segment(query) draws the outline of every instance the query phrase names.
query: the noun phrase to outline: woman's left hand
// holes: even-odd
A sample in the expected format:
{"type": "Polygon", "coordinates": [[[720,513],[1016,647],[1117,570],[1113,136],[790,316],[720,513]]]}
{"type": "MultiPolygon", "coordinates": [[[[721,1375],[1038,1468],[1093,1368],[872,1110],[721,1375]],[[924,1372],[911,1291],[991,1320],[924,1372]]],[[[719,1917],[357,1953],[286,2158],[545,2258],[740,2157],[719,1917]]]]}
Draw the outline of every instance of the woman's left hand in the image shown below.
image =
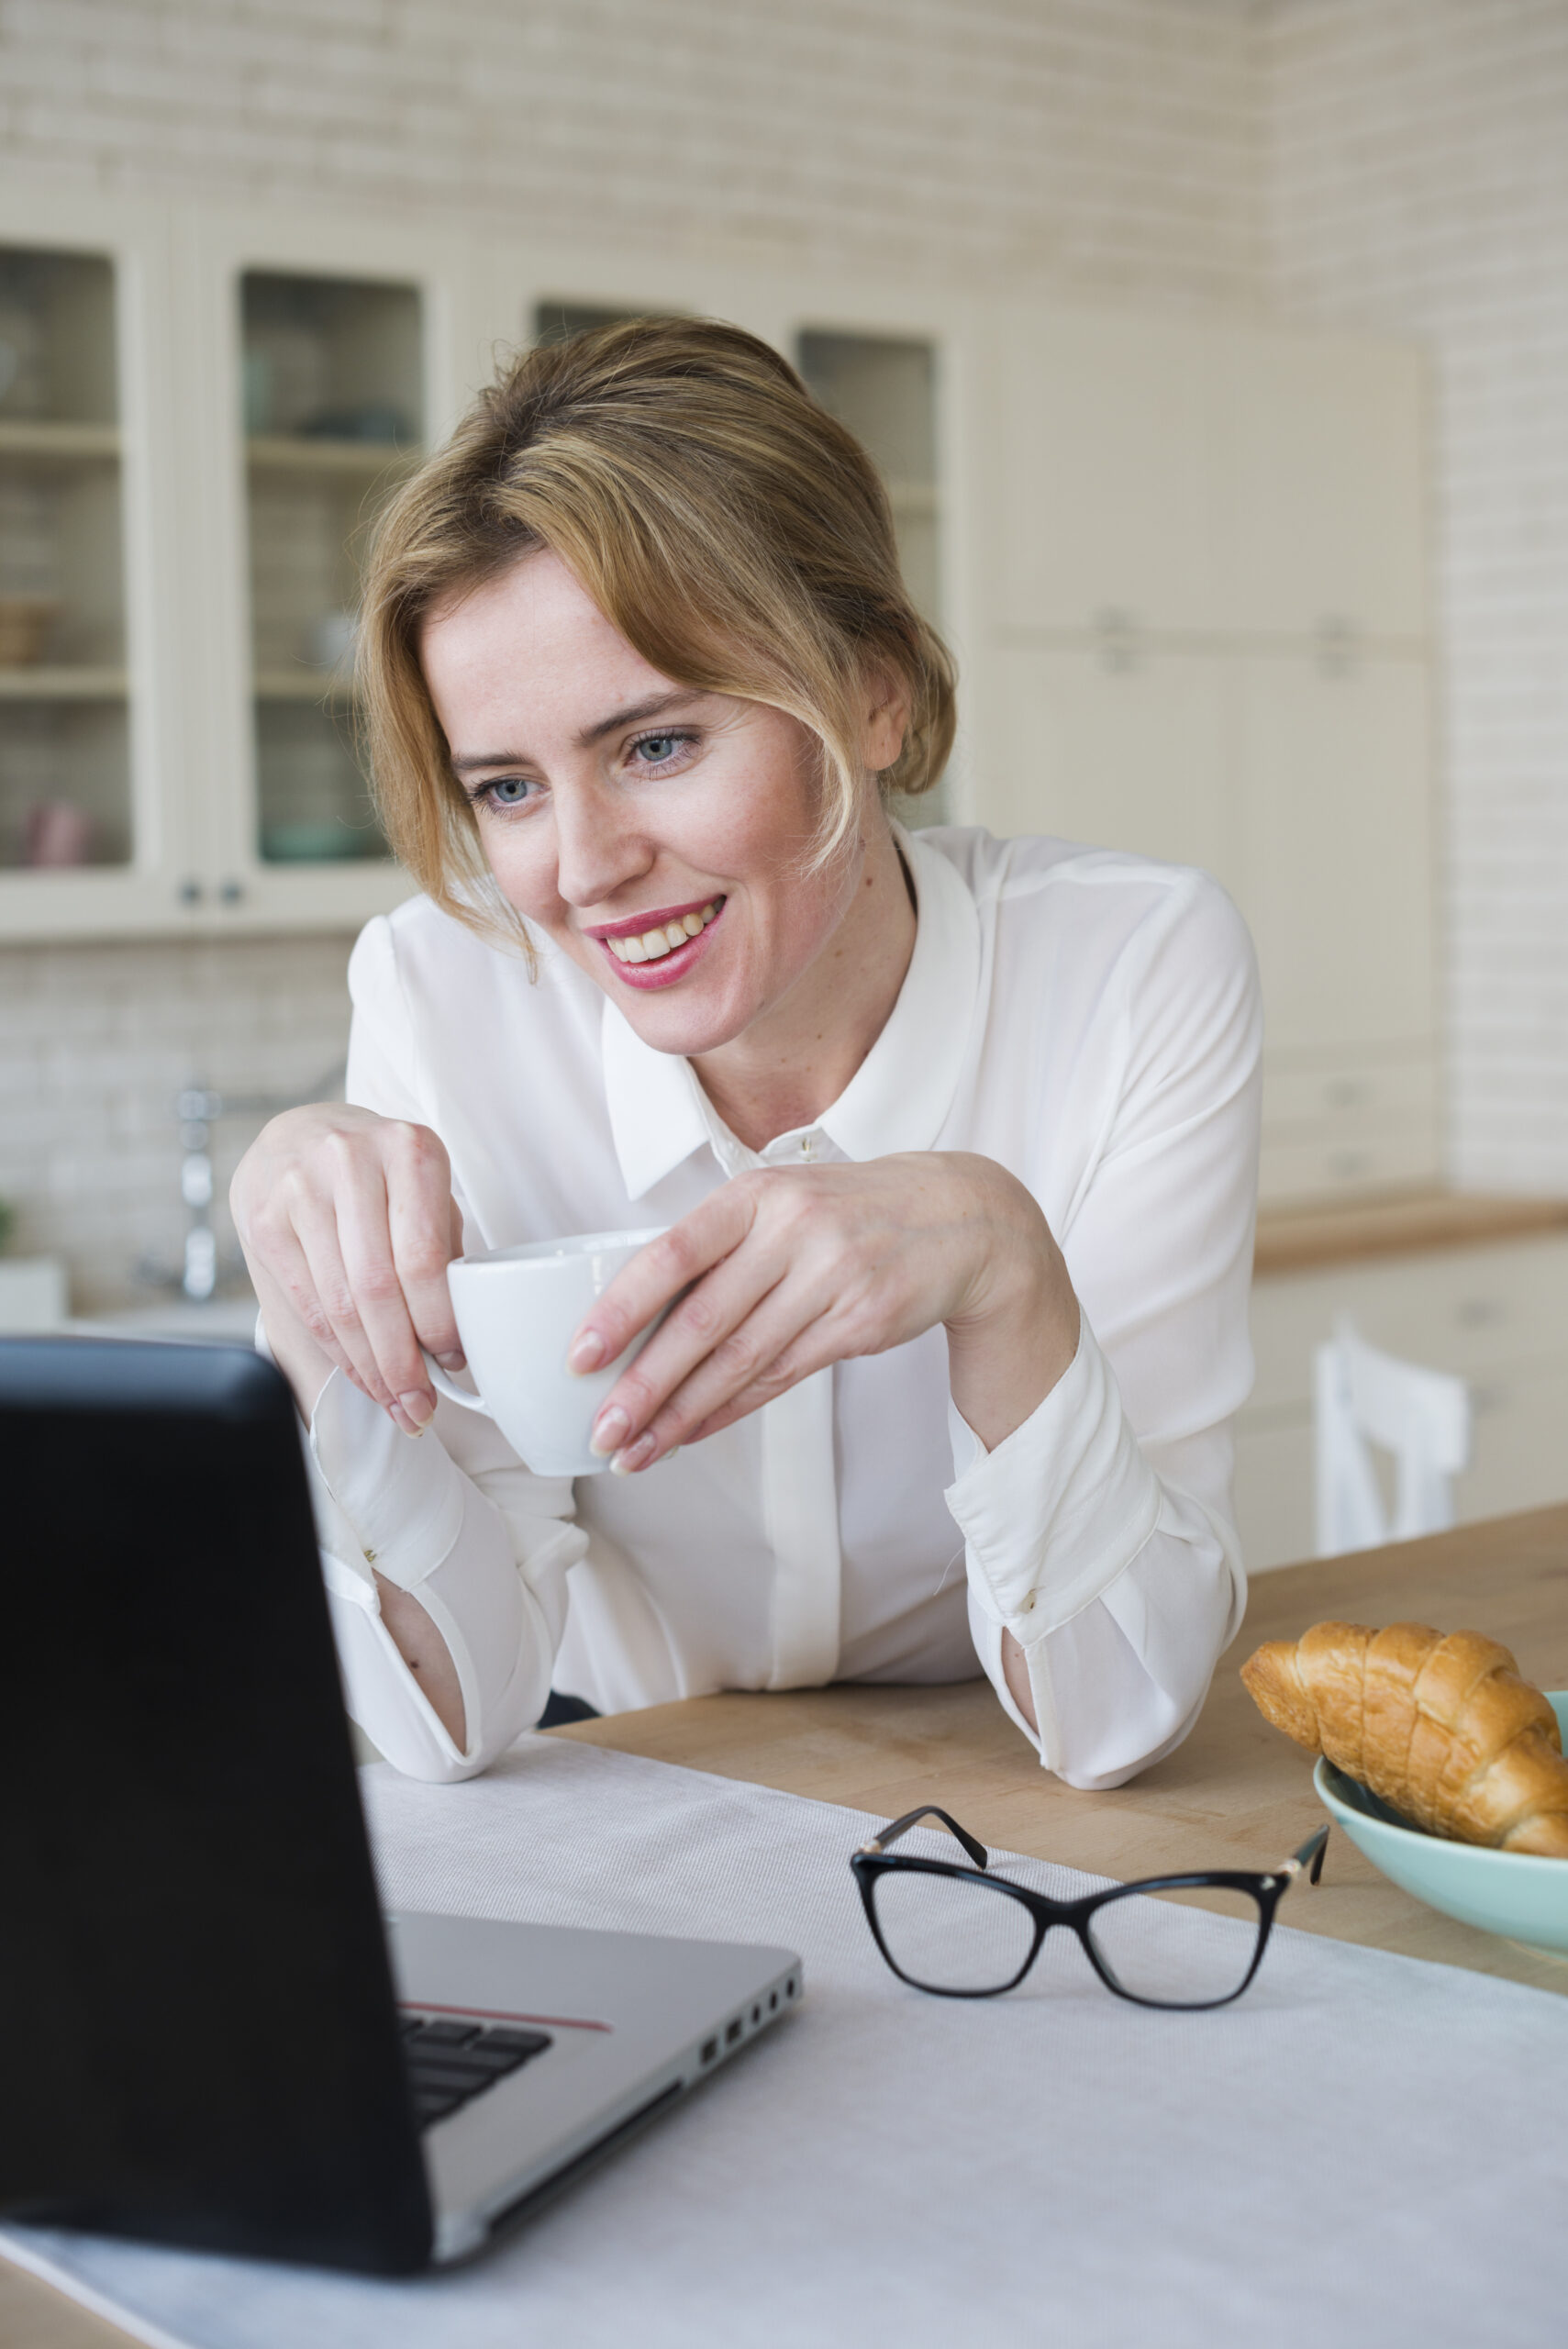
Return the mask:
{"type": "Polygon", "coordinates": [[[954,1404],[989,1450],[1031,1415],[1072,1362],[1078,1343],[1078,1308],[1062,1256],[1037,1201],[998,1163],[972,1153],[921,1152],[890,1156],[863,1163],[747,1172],[726,1185],[625,1266],[579,1328],[568,1361],[583,1374],[613,1358],[665,1307],[680,1300],[608,1397],[595,1421],[594,1444],[621,1474],[644,1469],[680,1445],[722,1430],[833,1362],[880,1353],[945,1324],[954,1404]]]}

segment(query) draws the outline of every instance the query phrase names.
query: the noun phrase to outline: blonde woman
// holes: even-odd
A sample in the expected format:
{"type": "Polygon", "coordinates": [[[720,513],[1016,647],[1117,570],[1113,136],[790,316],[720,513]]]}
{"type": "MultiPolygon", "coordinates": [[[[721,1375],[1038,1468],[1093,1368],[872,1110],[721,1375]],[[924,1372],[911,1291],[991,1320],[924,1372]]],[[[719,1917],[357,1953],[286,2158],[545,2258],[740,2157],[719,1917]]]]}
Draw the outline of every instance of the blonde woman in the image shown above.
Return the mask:
{"type": "Polygon", "coordinates": [[[328,1585],[351,1709],[390,1760],[432,1780],[479,1772],[538,1716],[552,1683],[612,1710],[715,1690],[990,1677],[1001,1705],[1051,1768],[1078,1787],[1113,1787],[1173,1747],[1192,1725],[1245,1591],[1230,1514],[1230,1417],[1246,1394],[1261,1022],[1249,941],[1227,898],[1202,874],[1050,840],[899,828],[886,803],[934,785],[953,734],[951,665],[901,585],[887,502],[868,458],[766,345],[718,324],[644,319],[529,353],[495,384],[388,512],[367,580],[362,675],[376,785],[389,838],[423,893],[366,930],[353,953],[349,1100],[275,1119],[239,1168],[233,1201],[272,1347],[309,1423],[328,1585]],[[686,1292],[600,1412],[595,1443],[616,1473],[570,1484],[533,1476],[490,1426],[434,1397],[420,1351],[462,1367],[443,1273],[452,1255],[581,1230],[665,1225],[580,1328],[570,1362],[587,1371],[686,1292]]]}

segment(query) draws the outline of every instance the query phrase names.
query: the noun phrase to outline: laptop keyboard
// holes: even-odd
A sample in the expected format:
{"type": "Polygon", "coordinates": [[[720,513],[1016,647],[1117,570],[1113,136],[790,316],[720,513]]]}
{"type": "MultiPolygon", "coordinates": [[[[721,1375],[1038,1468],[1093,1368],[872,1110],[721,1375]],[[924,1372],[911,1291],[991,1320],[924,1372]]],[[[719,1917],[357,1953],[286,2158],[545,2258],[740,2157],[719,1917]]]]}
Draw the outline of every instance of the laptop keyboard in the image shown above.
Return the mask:
{"type": "Polygon", "coordinates": [[[408,2071],[417,2121],[421,2128],[431,2126],[546,2051],[553,2043],[549,2032],[511,2025],[486,2026],[454,2019],[408,2016],[402,2022],[403,2050],[408,2071]]]}

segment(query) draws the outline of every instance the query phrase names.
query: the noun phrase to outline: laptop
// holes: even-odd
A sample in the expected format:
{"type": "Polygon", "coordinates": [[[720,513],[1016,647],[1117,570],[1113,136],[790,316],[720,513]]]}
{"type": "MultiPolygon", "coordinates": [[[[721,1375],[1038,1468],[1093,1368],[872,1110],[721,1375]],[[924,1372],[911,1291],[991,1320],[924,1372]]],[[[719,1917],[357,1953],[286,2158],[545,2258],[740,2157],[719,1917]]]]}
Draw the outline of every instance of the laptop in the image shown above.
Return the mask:
{"type": "MultiPolygon", "coordinates": [[[[0,1340],[0,1496],[6,1686],[0,1705],[0,2207],[13,2220],[396,2276],[467,2256],[621,2143],[792,2009],[802,1993],[801,1962],[791,1951],[380,1910],[339,1686],[294,1404],[273,1366],[241,1348],[59,1338],[0,1340]]],[[[454,1833],[461,1833],[463,1787],[450,1788],[454,1833]]]]}

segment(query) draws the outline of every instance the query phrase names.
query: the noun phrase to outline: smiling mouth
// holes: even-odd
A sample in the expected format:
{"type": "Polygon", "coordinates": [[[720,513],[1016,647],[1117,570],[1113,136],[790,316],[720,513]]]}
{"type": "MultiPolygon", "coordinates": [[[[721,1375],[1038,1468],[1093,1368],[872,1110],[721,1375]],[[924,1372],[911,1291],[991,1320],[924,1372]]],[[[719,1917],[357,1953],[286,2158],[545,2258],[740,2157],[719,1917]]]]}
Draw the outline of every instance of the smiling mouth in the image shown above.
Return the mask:
{"type": "Polygon", "coordinates": [[[640,964],[658,961],[685,946],[714,920],[725,901],[722,896],[637,934],[602,936],[602,942],[619,963],[629,964],[640,964]]]}

